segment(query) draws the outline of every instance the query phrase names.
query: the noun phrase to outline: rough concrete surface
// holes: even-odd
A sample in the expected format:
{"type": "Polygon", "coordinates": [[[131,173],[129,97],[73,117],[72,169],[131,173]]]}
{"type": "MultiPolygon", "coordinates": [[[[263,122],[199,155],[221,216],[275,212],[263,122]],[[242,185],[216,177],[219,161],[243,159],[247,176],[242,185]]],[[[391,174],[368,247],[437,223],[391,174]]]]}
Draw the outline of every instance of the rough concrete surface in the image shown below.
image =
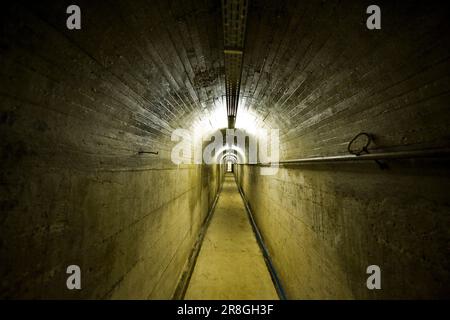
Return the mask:
{"type": "Polygon", "coordinates": [[[186,166],[174,169],[112,172],[82,172],[71,170],[34,169],[22,172],[21,179],[15,182],[21,186],[30,174],[34,179],[16,195],[18,203],[8,211],[1,227],[1,298],[133,298],[137,299],[158,298],[171,298],[184,265],[187,261],[201,225],[207,214],[219,185],[219,169],[196,166],[186,166]],[[72,264],[80,265],[82,275],[82,290],[69,291],[66,287],[66,267],[72,264]]]}
{"type": "Polygon", "coordinates": [[[277,174],[272,176],[262,176],[259,171],[260,167],[244,165],[237,168],[238,180],[252,209],[257,224],[261,232],[288,298],[293,299],[355,299],[444,298],[449,296],[450,262],[448,247],[450,240],[450,224],[448,192],[450,184],[448,163],[400,162],[389,162],[390,168],[383,171],[374,163],[359,163],[327,165],[310,165],[293,168],[281,168],[277,174]],[[366,268],[370,265],[378,265],[381,269],[381,290],[368,290],[366,284],[367,277],[366,268]]]}

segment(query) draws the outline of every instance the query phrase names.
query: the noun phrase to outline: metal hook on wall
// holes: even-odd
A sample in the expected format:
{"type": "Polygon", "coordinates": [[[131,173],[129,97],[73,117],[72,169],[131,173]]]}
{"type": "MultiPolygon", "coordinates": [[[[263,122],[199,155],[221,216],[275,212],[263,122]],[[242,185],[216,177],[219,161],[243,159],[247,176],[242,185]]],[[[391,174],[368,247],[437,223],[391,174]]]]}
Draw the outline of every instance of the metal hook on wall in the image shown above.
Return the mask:
{"type": "MultiPolygon", "coordinates": [[[[370,134],[365,132],[362,132],[358,134],[348,143],[347,149],[349,153],[354,155],[359,156],[363,154],[368,154],[370,153],[368,149],[369,146],[372,142],[374,140],[373,135],[370,134]],[[360,141],[362,136],[366,138],[366,142],[360,147],[355,149],[353,146],[359,139],[360,141]]],[[[382,170],[387,169],[388,167],[386,163],[379,160],[374,160],[382,170]]]]}

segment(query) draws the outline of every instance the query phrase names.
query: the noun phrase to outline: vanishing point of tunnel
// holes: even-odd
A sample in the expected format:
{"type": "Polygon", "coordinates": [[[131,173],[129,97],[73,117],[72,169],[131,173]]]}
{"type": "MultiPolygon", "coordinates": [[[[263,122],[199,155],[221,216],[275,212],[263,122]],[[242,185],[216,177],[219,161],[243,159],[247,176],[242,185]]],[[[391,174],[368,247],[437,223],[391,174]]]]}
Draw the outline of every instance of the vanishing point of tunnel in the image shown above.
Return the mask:
{"type": "Polygon", "coordinates": [[[2,4],[0,36],[0,299],[261,299],[450,299],[450,10],[444,1],[367,0],[187,0],[33,1],[17,0],[2,4]]]}

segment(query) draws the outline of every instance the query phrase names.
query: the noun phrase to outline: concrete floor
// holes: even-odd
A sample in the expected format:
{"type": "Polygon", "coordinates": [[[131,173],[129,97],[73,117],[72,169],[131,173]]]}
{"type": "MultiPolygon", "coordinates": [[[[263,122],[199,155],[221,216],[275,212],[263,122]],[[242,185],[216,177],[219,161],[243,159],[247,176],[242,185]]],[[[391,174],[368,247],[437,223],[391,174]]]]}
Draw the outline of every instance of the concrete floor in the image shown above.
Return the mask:
{"type": "Polygon", "coordinates": [[[278,297],[262,254],[255,237],[246,212],[245,207],[232,174],[226,174],[222,191],[201,248],[188,288],[185,295],[185,299],[278,299],[278,297]]]}

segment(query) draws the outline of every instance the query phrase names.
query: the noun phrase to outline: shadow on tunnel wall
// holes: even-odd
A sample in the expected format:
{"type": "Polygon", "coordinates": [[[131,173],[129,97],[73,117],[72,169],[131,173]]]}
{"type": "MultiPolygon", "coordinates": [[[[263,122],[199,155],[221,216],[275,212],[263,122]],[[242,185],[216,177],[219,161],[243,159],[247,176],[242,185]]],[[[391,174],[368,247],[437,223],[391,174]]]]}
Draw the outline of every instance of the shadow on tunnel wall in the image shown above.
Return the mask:
{"type": "MultiPolygon", "coordinates": [[[[450,185],[448,159],[387,161],[387,169],[382,169],[375,162],[283,165],[276,175],[262,176],[258,165],[237,165],[236,178],[252,210],[289,299],[417,299],[449,298],[450,268],[448,245],[450,241],[450,225],[448,189],[450,185]],[[366,268],[371,265],[380,266],[382,276],[381,290],[368,290],[366,268]]],[[[359,132],[368,132],[376,138],[368,151],[372,153],[449,147],[450,110],[449,105],[449,38],[448,7],[438,2],[414,2],[394,1],[377,3],[383,8],[383,26],[379,32],[369,33],[355,25],[364,23],[356,13],[369,2],[349,2],[333,7],[325,4],[311,15],[306,1],[304,19],[293,26],[272,18],[262,7],[249,11],[248,32],[252,34],[261,27],[260,21],[272,21],[270,34],[260,32],[258,41],[247,38],[246,64],[256,66],[261,56],[271,57],[275,50],[285,50],[285,60],[272,69],[290,89],[273,95],[273,99],[262,99],[259,108],[267,111],[266,118],[279,125],[282,160],[346,155],[348,142],[359,132]],[[260,55],[259,44],[276,42],[266,49],[267,55],[260,55]],[[290,66],[303,75],[289,73],[290,66]],[[296,30],[299,34],[286,31],[296,30]]],[[[288,17],[290,13],[280,10],[279,17],[288,17]]]]}
{"type": "MultiPolygon", "coordinates": [[[[82,30],[73,32],[66,28],[66,11],[69,1],[46,1],[40,2],[14,1],[4,5],[1,14],[0,62],[1,66],[0,105],[1,158],[0,273],[0,298],[17,299],[119,299],[171,299],[202,225],[219,189],[221,174],[217,165],[176,165],[170,160],[171,128],[187,123],[187,111],[194,104],[184,93],[165,90],[169,83],[154,58],[166,40],[148,32],[148,24],[165,3],[117,1],[106,6],[102,1],[77,1],[82,10],[82,30]],[[82,276],[81,290],[68,290],[66,269],[71,265],[80,266],[82,276]],[[147,12],[130,20],[130,12],[147,12]],[[177,107],[165,106],[160,102],[169,100],[177,107]],[[145,37],[154,37],[151,46],[145,37]]],[[[159,60],[160,67],[170,63],[159,60]]]]}
{"type": "Polygon", "coordinates": [[[326,164],[313,164],[281,168],[275,176],[261,176],[259,166],[237,165],[236,176],[251,208],[288,298],[295,299],[438,299],[449,297],[449,270],[448,245],[450,239],[447,190],[450,186],[448,163],[441,161],[391,161],[389,170],[381,170],[376,163],[326,164]],[[369,265],[378,265],[381,270],[381,290],[368,290],[366,282],[370,275],[366,271],[369,265]]]}

